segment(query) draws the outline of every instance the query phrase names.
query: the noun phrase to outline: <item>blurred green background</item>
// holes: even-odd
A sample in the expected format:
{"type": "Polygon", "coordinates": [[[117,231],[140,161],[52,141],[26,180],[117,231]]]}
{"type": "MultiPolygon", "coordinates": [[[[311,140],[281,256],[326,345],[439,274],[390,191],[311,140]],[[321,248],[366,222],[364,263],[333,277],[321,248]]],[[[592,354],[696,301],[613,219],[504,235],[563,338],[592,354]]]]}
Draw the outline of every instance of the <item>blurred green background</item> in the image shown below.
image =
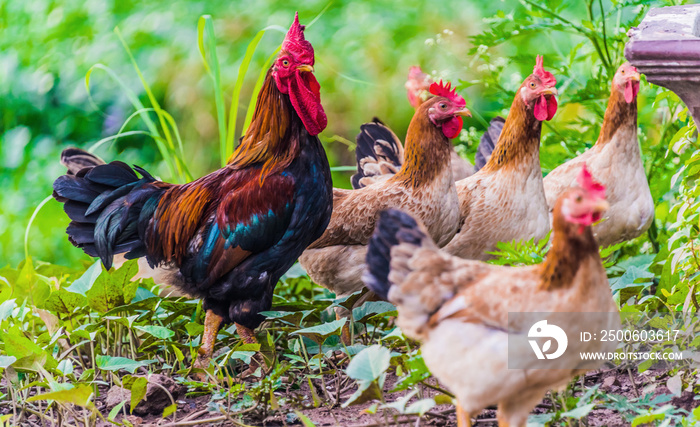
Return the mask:
{"type": "MultiPolygon", "coordinates": [[[[638,23],[649,7],[673,2],[609,1],[602,2],[458,1],[445,2],[401,1],[281,1],[91,1],[7,0],[0,2],[0,252],[0,265],[17,265],[24,257],[24,232],[35,207],[51,192],[51,182],[65,171],[58,161],[60,152],[68,146],[86,147],[117,132],[134,110],[123,90],[102,68],[92,71],[88,93],[85,76],[97,62],[106,65],[147,105],[149,100],[125,49],[114,31],[117,25],[160,105],[174,117],[184,142],[185,159],[195,178],[216,169],[220,162],[214,90],[198,49],[197,19],[204,14],[213,15],[225,102],[229,105],[239,66],[251,40],[258,31],[272,24],[287,28],[297,10],[302,23],[308,23],[324,11],[305,33],[316,49],[316,71],[329,124],[321,136],[333,165],[354,165],[353,143],[360,124],[378,115],[403,137],[413,112],[406,99],[404,84],[409,66],[419,63],[427,73],[457,81],[476,117],[465,122],[460,152],[471,159],[486,122],[496,115],[506,113],[515,90],[532,69],[536,53],[545,55],[545,67],[553,71],[559,82],[561,110],[544,131],[542,162],[545,172],[595,142],[614,70],[624,61],[621,55],[629,26],[638,23]],[[599,52],[586,34],[604,39],[606,52],[599,52]]],[[[651,187],[658,202],[668,195],[673,163],[657,164],[657,153],[666,152],[667,131],[660,124],[670,122],[670,112],[651,106],[659,90],[645,85],[640,96],[640,135],[648,167],[660,179],[651,187]]],[[[29,233],[29,254],[36,259],[67,265],[88,257],[69,245],[63,232],[68,222],[59,203],[50,200],[39,213],[29,233]]],[[[95,152],[108,161],[119,159],[142,166],[166,181],[172,179],[152,138],[135,134],[103,145],[95,152]]],[[[240,108],[245,110],[261,66],[283,39],[282,32],[268,30],[257,49],[242,89],[240,108]]],[[[344,188],[349,185],[349,173],[334,173],[334,185],[344,188]]],[[[142,120],[131,120],[125,130],[145,129],[142,120]]]]}

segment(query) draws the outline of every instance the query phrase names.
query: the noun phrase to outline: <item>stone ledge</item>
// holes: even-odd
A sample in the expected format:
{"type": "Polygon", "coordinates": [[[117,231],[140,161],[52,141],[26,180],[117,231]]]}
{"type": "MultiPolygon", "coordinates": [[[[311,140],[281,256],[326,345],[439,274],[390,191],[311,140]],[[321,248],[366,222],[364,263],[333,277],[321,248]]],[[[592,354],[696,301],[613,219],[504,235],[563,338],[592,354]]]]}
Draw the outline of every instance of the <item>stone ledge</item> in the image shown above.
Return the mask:
{"type": "Polygon", "coordinates": [[[628,32],[630,39],[625,48],[625,56],[647,79],[651,83],[668,88],[677,94],[687,105],[696,122],[700,119],[700,5],[685,5],[651,9],[639,25],[628,32]]]}

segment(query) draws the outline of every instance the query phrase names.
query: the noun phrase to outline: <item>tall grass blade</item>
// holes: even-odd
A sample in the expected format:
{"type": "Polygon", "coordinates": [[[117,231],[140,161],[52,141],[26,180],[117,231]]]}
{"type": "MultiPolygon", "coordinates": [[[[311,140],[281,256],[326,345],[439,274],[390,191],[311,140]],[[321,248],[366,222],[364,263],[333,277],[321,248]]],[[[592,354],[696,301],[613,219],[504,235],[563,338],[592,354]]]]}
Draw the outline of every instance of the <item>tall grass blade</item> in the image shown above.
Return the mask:
{"type": "MultiPolygon", "coordinates": [[[[170,126],[175,136],[178,146],[179,153],[181,158],[183,159],[185,158],[184,149],[183,143],[176,123],[173,117],[165,110],[161,110],[161,113],[166,120],[170,126]]],[[[193,179],[186,162],[182,161],[182,166],[185,177],[187,181],[192,181],[193,179]]]]}
{"type": "Polygon", "coordinates": [[[116,141],[119,137],[124,136],[139,134],[145,134],[150,136],[151,134],[147,132],[143,131],[131,131],[137,133],[129,133],[125,132],[125,128],[131,121],[131,120],[137,116],[140,116],[142,112],[154,111],[154,108],[145,108],[137,110],[130,115],[124,122],[117,133],[115,135],[99,140],[88,149],[88,152],[93,153],[102,145],[107,142],[112,141],[116,141]]]}
{"type": "Polygon", "coordinates": [[[309,23],[304,26],[308,29],[309,28],[323,16],[333,3],[333,1],[330,1],[309,23]]]}
{"type": "Polygon", "coordinates": [[[88,150],[88,152],[93,153],[100,147],[104,144],[108,142],[113,142],[121,137],[125,136],[142,135],[151,136],[155,140],[154,134],[152,134],[146,131],[135,130],[135,131],[120,132],[114,135],[109,136],[101,139],[93,144],[88,150]]]}
{"type": "Polygon", "coordinates": [[[216,49],[216,41],[213,23],[213,18],[209,15],[204,15],[199,18],[198,25],[198,44],[205,67],[212,79],[214,84],[214,88],[215,102],[217,114],[217,120],[219,131],[221,166],[225,165],[228,153],[226,139],[226,133],[225,108],[223,92],[221,85],[220,69],[216,49]],[[207,48],[205,51],[204,38],[206,34],[207,40],[207,48]],[[207,50],[211,61],[207,62],[206,57],[207,50]]]}
{"type": "MultiPolygon", "coordinates": [[[[96,69],[104,71],[121,87],[124,93],[127,98],[137,111],[140,111],[139,115],[152,135],[158,135],[160,134],[156,125],[148,114],[149,109],[144,106],[133,91],[126,85],[112,69],[99,63],[92,66],[86,74],[85,82],[88,95],[91,99],[90,81],[92,72],[96,69]]],[[[154,139],[170,173],[173,178],[177,177],[176,169],[171,157],[168,154],[168,149],[161,141],[154,139]]]]}
{"type": "Polygon", "coordinates": [[[29,259],[29,252],[28,243],[30,230],[33,223],[35,219],[39,212],[45,204],[54,198],[50,195],[44,199],[40,203],[35,209],[29,220],[29,221],[25,229],[24,243],[25,259],[29,259]]]}
{"type": "Polygon", "coordinates": [[[227,158],[222,158],[222,162],[226,162],[229,155],[233,152],[236,127],[236,122],[240,100],[240,94],[245,78],[246,74],[258,45],[267,30],[276,30],[285,33],[285,29],[279,26],[273,25],[260,30],[248,45],[243,59],[239,67],[238,72],[237,79],[233,90],[228,122],[228,133],[226,137],[226,148],[227,158]]]}
{"type": "Polygon", "coordinates": [[[124,39],[118,27],[115,27],[115,32],[127,53],[137,74],[139,77],[146,93],[158,117],[165,141],[170,149],[168,156],[174,158],[174,162],[177,168],[178,176],[180,182],[184,182],[186,178],[184,171],[184,160],[175,154],[175,148],[170,131],[168,127],[161,107],[154,95],[150,87],[146,81],[132,53],[124,39]]]}

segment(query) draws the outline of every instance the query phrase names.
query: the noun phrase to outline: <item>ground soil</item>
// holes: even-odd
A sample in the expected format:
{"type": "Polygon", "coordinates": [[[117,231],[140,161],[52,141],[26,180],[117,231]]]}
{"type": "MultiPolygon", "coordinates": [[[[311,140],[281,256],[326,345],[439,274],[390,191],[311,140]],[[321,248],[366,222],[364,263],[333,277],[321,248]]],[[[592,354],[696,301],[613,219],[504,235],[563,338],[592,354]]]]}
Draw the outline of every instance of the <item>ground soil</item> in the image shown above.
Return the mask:
{"type": "MultiPolygon", "coordinates": [[[[296,411],[306,416],[317,426],[369,427],[378,426],[457,426],[453,405],[438,405],[420,419],[415,416],[401,416],[392,410],[379,410],[372,415],[366,411],[373,403],[369,402],[344,408],[340,405],[350,397],[356,389],[352,381],[341,385],[341,393],[336,396],[335,377],[326,378],[326,386],[333,401],[322,401],[318,407],[314,407],[307,381],[300,381],[302,387],[275,395],[282,406],[276,411],[257,409],[228,420],[220,413],[208,411],[211,395],[192,397],[182,394],[174,397],[179,407],[174,417],[163,419],[157,409],[141,415],[122,414],[114,420],[125,425],[170,427],[203,425],[210,426],[276,426],[303,425],[296,411]]],[[[600,390],[633,399],[651,384],[655,384],[654,396],[671,394],[666,385],[667,377],[663,371],[650,370],[640,374],[630,375],[627,370],[615,369],[606,369],[588,373],[583,379],[586,389],[600,383],[600,390]]],[[[630,424],[618,413],[608,408],[596,408],[590,412],[587,418],[587,426],[626,426],[630,424]]],[[[689,411],[700,404],[691,391],[685,391],[669,403],[689,411]]],[[[476,417],[475,425],[482,427],[497,426],[495,408],[488,408],[476,417]]],[[[99,387],[99,396],[93,401],[105,418],[111,409],[108,404],[109,388],[99,387]]],[[[395,386],[397,378],[388,374],[384,387],[385,397],[390,403],[406,395],[406,391],[394,393],[389,393],[395,386]]],[[[552,404],[546,397],[533,413],[551,412],[552,404]]],[[[24,418],[29,426],[41,426],[41,420],[35,414],[24,418]]],[[[421,397],[432,397],[440,392],[422,386],[421,397]]],[[[324,396],[320,381],[313,381],[317,396],[324,396]]],[[[9,404],[0,406],[0,414],[9,414],[13,411],[9,404]]],[[[94,426],[113,426],[114,424],[97,419],[94,426]]]]}
{"type": "MultiPolygon", "coordinates": [[[[365,411],[373,403],[369,402],[344,408],[334,402],[323,402],[318,408],[313,408],[310,391],[303,381],[302,387],[286,396],[280,394],[277,398],[296,402],[296,407],[284,406],[279,410],[271,413],[253,411],[242,419],[237,417],[236,421],[249,426],[274,426],[303,425],[294,410],[299,411],[311,420],[317,427],[328,426],[358,427],[363,426],[456,426],[455,411],[453,405],[438,405],[419,420],[414,416],[400,416],[390,410],[370,414],[365,411]]],[[[657,384],[653,395],[671,394],[665,385],[666,377],[662,371],[648,371],[630,376],[626,370],[606,369],[587,374],[583,380],[587,388],[599,383],[601,391],[624,396],[631,399],[637,397],[643,389],[653,383],[657,384]]],[[[178,402],[177,420],[193,423],[205,421],[221,415],[205,411],[210,399],[208,395],[193,398],[183,397],[178,402]]],[[[610,409],[595,409],[588,415],[587,426],[629,426],[628,422],[619,414],[610,409]]],[[[141,417],[130,416],[126,417],[133,425],[148,426],[172,426],[177,425],[156,415],[149,415],[141,417]]],[[[673,399],[670,403],[677,407],[691,410],[700,404],[691,392],[685,391],[681,396],[673,399]]],[[[497,426],[495,408],[485,410],[475,418],[475,425],[482,427],[497,426]]],[[[393,401],[405,395],[408,392],[388,393],[395,385],[397,378],[391,375],[387,377],[384,389],[388,400],[393,401]]],[[[552,403],[546,398],[532,413],[543,413],[551,411],[552,403]]],[[[343,392],[338,400],[342,403],[355,391],[355,386],[349,386],[343,392]]],[[[439,393],[425,386],[422,391],[423,397],[431,397],[439,393]]],[[[224,420],[210,425],[229,426],[242,425],[224,420]]],[[[333,378],[328,378],[326,382],[329,391],[334,391],[333,378]]],[[[319,381],[316,392],[322,397],[319,381]]]]}

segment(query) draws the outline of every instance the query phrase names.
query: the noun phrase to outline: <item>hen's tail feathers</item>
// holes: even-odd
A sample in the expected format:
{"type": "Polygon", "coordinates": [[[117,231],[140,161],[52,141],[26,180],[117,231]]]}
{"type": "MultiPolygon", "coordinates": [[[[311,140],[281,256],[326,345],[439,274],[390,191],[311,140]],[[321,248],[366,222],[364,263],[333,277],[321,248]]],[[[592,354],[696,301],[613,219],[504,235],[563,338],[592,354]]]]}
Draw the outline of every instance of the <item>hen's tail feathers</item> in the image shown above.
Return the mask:
{"type": "Polygon", "coordinates": [[[62,151],[60,161],[67,169],[67,175],[75,175],[82,169],[88,167],[92,167],[105,164],[103,160],[97,156],[82,149],[71,147],[62,151]]]}
{"type": "Polygon", "coordinates": [[[382,212],[374,232],[369,242],[366,260],[367,269],[363,276],[363,280],[367,287],[383,299],[387,299],[389,290],[393,284],[389,280],[389,274],[392,268],[409,269],[407,261],[418,247],[422,246],[426,241],[433,242],[424,232],[413,217],[406,213],[395,209],[390,209],[382,212]],[[405,250],[395,250],[392,260],[392,248],[400,245],[405,246],[405,250]]]}
{"type": "Polygon", "coordinates": [[[53,184],[55,198],[64,204],[64,210],[72,221],[66,230],[70,241],[90,256],[99,256],[107,270],[111,267],[114,254],[125,253],[127,260],[146,256],[146,248],[141,238],[156,208],[160,197],[168,186],[153,184],[157,181],[146,171],[136,166],[135,169],[143,176],[139,178],[132,168],[122,162],[115,161],[107,164],[81,168],[75,175],[67,174],[60,177],[53,184]]]}
{"type": "Polygon", "coordinates": [[[357,173],[350,178],[354,189],[362,188],[375,182],[392,176],[400,170],[403,163],[403,145],[395,133],[380,120],[375,117],[372,122],[363,124],[359,133],[356,138],[356,151],[357,173]]]}
{"type": "Polygon", "coordinates": [[[505,121],[504,117],[497,116],[491,120],[489,127],[486,132],[482,135],[475,159],[475,167],[476,171],[480,170],[488,161],[497,143],[503,128],[505,121]]]}

